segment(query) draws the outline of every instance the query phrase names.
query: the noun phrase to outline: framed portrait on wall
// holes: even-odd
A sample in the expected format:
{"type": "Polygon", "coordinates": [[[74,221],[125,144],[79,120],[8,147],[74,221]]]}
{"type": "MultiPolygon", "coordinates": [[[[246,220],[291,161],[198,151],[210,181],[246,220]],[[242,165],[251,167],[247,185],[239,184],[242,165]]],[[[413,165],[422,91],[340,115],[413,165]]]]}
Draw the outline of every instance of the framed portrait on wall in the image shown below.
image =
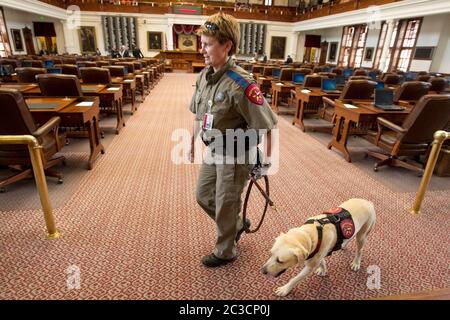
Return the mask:
{"type": "Polygon", "coordinates": [[[163,45],[162,44],[162,32],[147,32],[148,44],[148,49],[149,51],[156,50],[162,50],[163,45]]]}
{"type": "Polygon", "coordinates": [[[20,29],[11,29],[11,33],[12,37],[11,37],[13,42],[15,51],[24,51],[23,43],[22,40],[21,33],[20,29]]]}
{"type": "Polygon", "coordinates": [[[338,44],[338,42],[330,42],[329,48],[328,61],[332,62],[336,61],[336,56],[338,44]]]}
{"type": "Polygon", "coordinates": [[[187,35],[183,34],[179,34],[178,37],[178,49],[185,51],[197,51],[197,36],[194,34],[187,35]]]}
{"type": "Polygon", "coordinates": [[[80,48],[81,53],[94,53],[96,52],[97,44],[96,40],[95,27],[91,26],[81,26],[79,30],[80,48]]]}
{"type": "Polygon", "coordinates": [[[371,61],[373,56],[374,48],[372,47],[367,47],[365,51],[364,60],[367,61],[371,61]]]}
{"type": "Polygon", "coordinates": [[[275,37],[271,37],[271,44],[270,59],[284,59],[285,54],[286,38],[287,37],[279,37],[273,36],[275,37]]]}

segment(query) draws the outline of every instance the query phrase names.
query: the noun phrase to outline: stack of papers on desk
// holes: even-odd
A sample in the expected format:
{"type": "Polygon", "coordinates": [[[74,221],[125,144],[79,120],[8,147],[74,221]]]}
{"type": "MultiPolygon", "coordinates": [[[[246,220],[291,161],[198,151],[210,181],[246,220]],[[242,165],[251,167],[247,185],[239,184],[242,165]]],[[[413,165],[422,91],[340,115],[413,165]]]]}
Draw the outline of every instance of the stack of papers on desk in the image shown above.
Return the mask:
{"type": "Polygon", "coordinates": [[[121,89],[117,87],[110,87],[112,88],[108,88],[107,91],[117,91],[121,89]]]}
{"type": "Polygon", "coordinates": [[[275,84],[281,86],[284,85],[283,83],[279,82],[275,84]]]}
{"type": "Polygon", "coordinates": [[[304,93],[310,93],[311,91],[307,89],[302,89],[301,92],[304,93]]]}
{"type": "Polygon", "coordinates": [[[132,82],[135,80],[131,79],[126,79],[128,80],[124,80],[124,82],[132,82]]]}
{"type": "Polygon", "coordinates": [[[90,101],[87,101],[79,103],[75,106],[84,107],[89,107],[93,106],[94,102],[90,101]]]}
{"type": "Polygon", "coordinates": [[[353,109],[358,108],[358,107],[351,104],[344,104],[345,107],[351,109],[353,109]]]}

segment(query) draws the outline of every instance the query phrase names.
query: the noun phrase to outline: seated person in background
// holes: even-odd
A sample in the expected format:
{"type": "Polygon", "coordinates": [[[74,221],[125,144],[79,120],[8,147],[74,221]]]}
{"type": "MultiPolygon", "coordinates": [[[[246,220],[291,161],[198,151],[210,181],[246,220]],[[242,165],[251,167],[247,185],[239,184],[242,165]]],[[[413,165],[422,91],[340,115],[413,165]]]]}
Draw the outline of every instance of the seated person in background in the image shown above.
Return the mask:
{"type": "Polygon", "coordinates": [[[288,64],[293,63],[293,59],[289,56],[291,55],[288,55],[286,60],[285,63],[288,64]]]}
{"type": "Polygon", "coordinates": [[[122,57],[130,57],[129,50],[128,52],[128,47],[124,45],[121,46],[121,51],[119,53],[121,58],[122,57]]]}
{"type": "Polygon", "coordinates": [[[138,59],[140,58],[144,58],[144,56],[141,51],[141,49],[136,47],[133,44],[132,49],[132,53],[134,57],[138,59]]]}
{"type": "Polygon", "coordinates": [[[119,58],[121,57],[120,54],[116,48],[112,48],[111,51],[111,57],[114,58],[119,58]]]}
{"type": "Polygon", "coordinates": [[[265,63],[267,62],[267,55],[264,53],[263,55],[262,62],[265,63]]]}

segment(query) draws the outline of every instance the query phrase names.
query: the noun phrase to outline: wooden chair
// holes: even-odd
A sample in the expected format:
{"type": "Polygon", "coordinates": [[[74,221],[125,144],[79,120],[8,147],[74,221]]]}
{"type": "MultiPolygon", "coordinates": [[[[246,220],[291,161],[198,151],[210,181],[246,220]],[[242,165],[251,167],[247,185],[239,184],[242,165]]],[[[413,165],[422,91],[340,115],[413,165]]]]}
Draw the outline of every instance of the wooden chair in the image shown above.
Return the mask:
{"type": "MultiPolygon", "coordinates": [[[[34,136],[42,147],[40,151],[42,156],[44,171],[46,175],[58,178],[59,183],[63,182],[61,173],[49,170],[49,168],[64,161],[65,157],[52,158],[56,153],[61,150],[64,145],[65,135],[58,132],[58,126],[61,120],[58,116],[52,118],[40,127],[37,127],[21,93],[17,90],[11,89],[0,89],[0,128],[0,135],[30,135],[34,136]]],[[[13,166],[20,166],[20,170],[16,174],[0,180],[0,192],[6,192],[6,186],[23,179],[33,176],[31,161],[27,146],[23,145],[0,145],[0,165],[13,166]]]]}
{"type": "Polygon", "coordinates": [[[381,160],[374,165],[374,171],[377,171],[379,167],[386,165],[400,167],[415,171],[422,175],[424,170],[422,165],[417,162],[411,162],[408,157],[414,157],[417,161],[421,155],[427,155],[435,131],[444,129],[448,124],[450,120],[450,95],[427,95],[422,97],[406,118],[401,126],[381,117],[377,119],[378,123],[378,131],[374,143],[386,152],[386,153],[367,150],[367,154],[381,160]]]}

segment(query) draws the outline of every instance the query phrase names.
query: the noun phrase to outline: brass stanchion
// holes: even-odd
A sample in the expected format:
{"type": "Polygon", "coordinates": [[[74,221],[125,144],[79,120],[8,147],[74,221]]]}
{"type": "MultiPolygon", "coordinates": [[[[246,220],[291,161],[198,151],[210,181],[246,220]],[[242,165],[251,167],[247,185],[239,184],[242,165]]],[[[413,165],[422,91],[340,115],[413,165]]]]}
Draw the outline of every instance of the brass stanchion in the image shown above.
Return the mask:
{"type": "Polygon", "coordinates": [[[425,193],[434,170],[435,165],[437,161],[438,156],[443,143],[446,139],[450,139],[450,133],[445,131],[439,130],[434,133],[434,140],[432,144],[432,149],[430,153],[424,173],[419,187],[411,213],[415,214],[419,214],[422,201],[423,201],[425,193]]]}
{"type": "Polygon", "coordinates": [[[42,160],[42,146],[40,146],[36,138],[30,135],[5,135],[0,137],[0,144],[26,144],[29,151],[36,183],[40,199],[44,214],[44,217],[47,229],[46,239],[55,239],[61,235],[56,228],[55,222],[49,197],[44,171],[42,160]]]}

